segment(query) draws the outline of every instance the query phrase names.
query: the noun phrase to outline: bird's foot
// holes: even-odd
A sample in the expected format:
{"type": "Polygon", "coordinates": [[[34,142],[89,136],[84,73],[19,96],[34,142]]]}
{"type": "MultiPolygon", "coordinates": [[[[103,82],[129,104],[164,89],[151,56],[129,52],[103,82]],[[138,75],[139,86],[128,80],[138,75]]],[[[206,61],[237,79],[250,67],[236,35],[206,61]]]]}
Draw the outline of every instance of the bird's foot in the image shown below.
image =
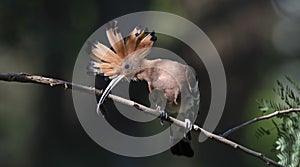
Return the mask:
{"type": "Polygon", "coordinates": [[[160,107],[161,106],[157,106],[156,110],[160,112],[160,123],[163,127],[163,123],[164,121],[169,119],[169,117],[166,111],[165,110],[161,110],[160,107]]]}
{"type": "Polygon", "coordinates": [[[184,137],[186,137],[186,134],[190,131],[192,130],[193,126],[192,122],[188,119],[185,119],[185,130],[184,137]]]}

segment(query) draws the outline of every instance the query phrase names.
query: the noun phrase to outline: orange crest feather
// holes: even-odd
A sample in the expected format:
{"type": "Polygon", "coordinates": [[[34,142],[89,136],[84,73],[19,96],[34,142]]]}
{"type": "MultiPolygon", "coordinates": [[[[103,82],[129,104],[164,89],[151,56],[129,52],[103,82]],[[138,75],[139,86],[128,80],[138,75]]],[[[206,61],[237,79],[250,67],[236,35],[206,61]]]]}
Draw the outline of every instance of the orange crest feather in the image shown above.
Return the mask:
{"type": "Polygon", "coordinates": [[[149,53],[151,48],[156,40],[156,37],[154,36],[154,32],[150,33],[146,33],[142,30],[137,27],[132,31],[125,41],[124,40],[116,25],[116,22],[113,22],[112,26],[106,30],[106,34],[109,42],[113,49],[111,49],[102,44],[98,42],[92,50],[91,62],[90,63],[90,68],[94,74],[99,74],[103,73],[105,77],[106,76],[110,77],[111,79],[122,73],[121,66],[127,56],[141,56],[145,57],[149,53]]]}

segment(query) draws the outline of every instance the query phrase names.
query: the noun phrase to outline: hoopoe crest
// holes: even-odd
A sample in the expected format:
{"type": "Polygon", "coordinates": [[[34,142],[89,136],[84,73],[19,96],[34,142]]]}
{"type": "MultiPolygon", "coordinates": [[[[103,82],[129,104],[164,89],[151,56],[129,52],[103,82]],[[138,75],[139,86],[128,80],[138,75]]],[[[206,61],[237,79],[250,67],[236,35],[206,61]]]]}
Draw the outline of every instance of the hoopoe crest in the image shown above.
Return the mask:
{"type": "Polygon", "coordinates": [[[153,32],[149,33],[137,27],[132,31],[128,37],[124,38],[119,31],[117,26],[117,22],[113,22],[110,28],[107,29],[106,32],[107,37],[112,49],[98,42],[95,44],[92,50],[90,65],[92,71],[97,74],[101,74],[108,77],[112,80],[103,93],[98,103],[97,108],[97,112],[99,115],[99,109],[100,105],[104,102],[104,100],[108,95],[111,89],[121,80],[125,77],[132,79],[135,75],[137,73],[142,70],[141,63],[145,56],[147,56],[150,52],[151,48],[156,40],[155,33],[153,32]]]}

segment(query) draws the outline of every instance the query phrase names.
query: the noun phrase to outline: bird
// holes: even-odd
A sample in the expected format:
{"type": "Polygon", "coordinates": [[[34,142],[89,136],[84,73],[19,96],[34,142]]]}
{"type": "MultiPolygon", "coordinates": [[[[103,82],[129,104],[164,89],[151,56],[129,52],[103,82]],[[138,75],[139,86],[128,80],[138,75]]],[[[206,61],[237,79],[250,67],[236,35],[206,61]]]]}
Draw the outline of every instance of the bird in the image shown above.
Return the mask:
{"type": "Polygon", "coordinates": [[[191,67],[172,60],[164,59],[159,59],[149,60],[144,58],[149,54],[154,43],[156,42],[157,38],[154,31],[150,32],[146,31],[146,29],[142,29],[137,25],[128,36],[124,38],[120,32],[117,25],[117,21],[111,22],[106,30],[106,34],[111,47],[110,48],[99,42],[96,42],[93,47],[91,53],[91,59],[89,63],[89,70],[96,75],[101,75],[107,77],[112,80],[110,82],[103,92],[98,102],[96,112],[100,115],[101,107],[112,89],[124,78],[135,81],[139,80],[143,80],[147,82],[149,91],[149,101],[157,107],[156,109],[161,113],[160,115],[161,123],[163,126],[163,121],[174,115],[178,118],[185,121],[187,127],[183,128],[174,126],[170,126],[170,139],[173,144],[171,148],[171,152],[176,155],[190,157],[194,156],[194,152],[191,146],[191,137],[190,132],[192,125],[196,118],[199,106],[199,100],[200,98],[197,79],[191,67]]]}

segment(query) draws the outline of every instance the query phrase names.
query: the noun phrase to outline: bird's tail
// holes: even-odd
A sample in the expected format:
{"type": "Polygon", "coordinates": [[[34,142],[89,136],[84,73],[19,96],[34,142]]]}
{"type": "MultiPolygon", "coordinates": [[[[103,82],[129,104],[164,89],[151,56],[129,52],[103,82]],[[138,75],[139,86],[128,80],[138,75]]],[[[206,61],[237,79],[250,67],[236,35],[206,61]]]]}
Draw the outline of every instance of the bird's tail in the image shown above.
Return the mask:
{"type": "Polygon", "coordinates": [[[191,146],[191,139],[190,132],[189,132],[185,135],[187,136],[179,141],[179,142],[172,146],[170,150],[171,150],[172,154],[180,156],[193,157],[194,153],[194,152],[191,146]]]}
{"type": "MultiPolygon", "coordinates": [[[[187,85],[183,86],[183,88],[181,92],[181,104],[177,118],[184,120],[188,119],[192,124],[195,122],[199,108],[200,96],[198,85],[198,82],[191,68],[186,68],[185,72],[187,81],[187,85]]],[[[176,155],[179,155],[188,157],[192,157],[194,154],[194,152],[191,146],[191,136],[190,132],[185,133],[187,129],[185,129],[181,127],[171,126],[171,139],[173,136],[173,141],[177,143],[171,148],[171,152],[176,155]],[[181,137],[184,136],[183,138],[181,137]],[[180,141],[178,140],[181,139],[180,141]]]]}

